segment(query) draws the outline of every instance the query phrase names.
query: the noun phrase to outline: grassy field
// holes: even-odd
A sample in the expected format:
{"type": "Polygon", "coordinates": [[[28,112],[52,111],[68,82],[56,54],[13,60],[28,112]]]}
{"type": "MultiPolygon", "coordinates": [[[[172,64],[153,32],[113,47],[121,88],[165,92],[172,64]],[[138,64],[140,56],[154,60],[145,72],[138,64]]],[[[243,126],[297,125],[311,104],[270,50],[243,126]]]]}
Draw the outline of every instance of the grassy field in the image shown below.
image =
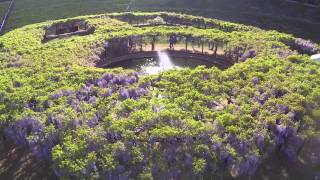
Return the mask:
{"type": "MultiPolygon", "coordinates": [[[[317,31],[320,27],[320,8],[307,9],[303,7],[284,1],[280,1],[269,0],[264,2],[248,0],[244,0],[237,2],[230,0],[223,1],[219,0],[208,1],[204,0],[195,1],[189,0],[183,0],[179,1],[173,0],[135,0],[133,6],[133,10],[138,11],[168,11],[181,12],[195,15],[199,15],[213,18],[256,26],[266,29],[274,29],[283,32],[293,34],[298,37],[308,38],[320,43],[320,38],[317,31]],[[309,16],[313,18],[311,20],[309,16]]],[[[81,0],[17,0],[14,8],[6,28],[7,31],[29,24],[49,20],[64,18],[81,15],[96,14],[100,13],[125,11],[130,0],[93,0],[89,1],[81,0]]],[[[1,4],[0,11],[1,13],[1,4]]]]}
{"type": "Polygon", "coordinates": [[[180,1],[168,0],[153,1],[147,0],[138,0],[135,6],[135,10],[142,11],[142,10],[155,11],[164,10],[203,16],[211,18],[216,18],[222,20],[256,26],[265,29],[277,30],[279,31],[296,35],[295,36],[314,40],[312,41],[320,42],[320,37],[318,31],[320,28],[320,8],[308,8],[285,1],[268,0],[261,2],[262,1],[243,0],[239,1],[227,0],[223,1],[217,0],[208,1],[204,0],[197,1],[185,0],[180,1]]]}
{"type": "Polygon", "coordinates": [[[5,29],[9,30],[29,24],[43,21],[71,17],[81,15],[93,14],[102,13],[113,11],[122,11],[126,9],[129,2],[129,0],[92,0],[88,1],[84,0],[41,0],[17,0],[11,16],[8,21],[7,28],[5,29]]]}
{"type": "Polygon", "coordinates": [[[8,1],[4,2],[0,2],[0,18],[1,20],[4,15],[7,9],[10,2],[8,1]]]}

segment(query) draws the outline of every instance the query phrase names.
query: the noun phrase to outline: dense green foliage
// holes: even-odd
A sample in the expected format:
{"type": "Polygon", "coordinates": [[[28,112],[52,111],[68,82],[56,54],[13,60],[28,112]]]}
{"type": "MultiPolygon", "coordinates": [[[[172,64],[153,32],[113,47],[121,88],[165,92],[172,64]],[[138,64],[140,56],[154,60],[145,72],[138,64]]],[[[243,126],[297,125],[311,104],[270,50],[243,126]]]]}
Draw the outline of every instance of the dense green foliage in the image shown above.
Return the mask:
{"type": "MultiPolygon", "coordinates": [[[[5,50],[10,50],[11,58],[6,57],[7,51],[3,57],[1,65],[5,67],[9,63],[13,63],[14,60],[18,61],[21,56],[22,60],[20,63],[25,63],[31,65],[45,65],[49,63],[50,65],[65,64],[89,65],[93,63],[91,60],[98,55],[99,49],[102,45],[104,41],[113,37],[125,37],[131,35],[155,35],[159,36],[173,34],[191,35],[195,37],[204,37],[220,43],[221,41],[226,50],[236,49],[240,49],[244,50],[249,48],[253,48],[261,54],[268,54],[270,50],[275,53],[281,52],[286,53],[289,48],[286,44],[294,41],[294,37],[274,31],[264,31],[260,29],[216,20],[201,18],[197,18],[193,16],[171,14],[170,12],[169,17],[176,17],[182,22],[188,19],[192,22],[199,19],[211,24],[215,28],[200,29],[196,27],[188,26],[168,26],[146,27],[142,28],[133,26],[127,23],[112,19],[105,15],[79,17],[75,19],[88,21],[90,25],[96,27],[94,34],[82,37],[77,36],[73,36],[69,38],[54,40],[47,43],[42,43],[43,36],[45,32],[45,28],[54,22],[49,22],[31,25],[10,32],[1,38],[1,44],[5,50]],[[63,56],[63,62],[61,59],[63,56]]],[[[135,17],[140,21],[146,20],[159,15],[165,15],[168,13],[135,13],[135,17]]],[[[130,14],[112,14],[113,17],[122,16],[126,16],[131,17],[130,14]]]]}
{"type": "Polygon", "coordinates": [[[94,16],[76,17],[87,21],[96,28],[94,33],[86,36],[72,36],[41,43],[46,27],[55,22],[48,22],[26,26],[8,33],[0,37],[1,49],[0,92],[0,114],[1,130],[7,139],[13,140],[16,144],[28,147],[37,157],[52,160],[56,174],[66,178],[96,178],[177,179],[193,179],[227,176],[252,175],[261,162],[273,152],[278,150],[291,160],[295,160],[298,151],[304,139],[319,130],[320,92],[320,63],[310,61],[308,55],[299,55],[287,46],[295,41],[294,36],[216,20],[176,14],[160,13],[135,13],[134,18],[148,19],[148,17],[165,16],[183,18],[183,22],[190,21],[211,23],[214,27],[192,26],[149,26],[140,28],[114,18],[132,16],[132,14],[109,14],[94,16]],[[254,49],[257,53],[256,57],[235,65],[224,71],[214,68],[204,68],[172,70],[151,76],[143,75],[121,69],[102,69],[94,67],[95,63],[92,59],[98,55],[104,41],[116,37],[124,37],[137,34],[163,36],[173,34],[177,34],[210,39],[214,42],[222,42],[224,51],[254,49]]]}

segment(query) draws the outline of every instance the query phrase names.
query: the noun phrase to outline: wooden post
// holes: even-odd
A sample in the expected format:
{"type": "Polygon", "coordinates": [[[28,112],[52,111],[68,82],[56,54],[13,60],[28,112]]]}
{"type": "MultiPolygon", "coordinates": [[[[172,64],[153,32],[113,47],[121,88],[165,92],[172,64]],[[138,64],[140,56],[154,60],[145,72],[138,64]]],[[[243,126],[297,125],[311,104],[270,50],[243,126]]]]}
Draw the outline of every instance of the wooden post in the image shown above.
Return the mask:
{"type": "Polygon", "coordinates": [[[204,52],[204,42],[205,41],[201,40],[202,46],[202,55],[204,52]]]}
{"type": "Polygon", "coordinates": [[[133,45],[132,39],[133,38],[129,37],[129,51],[132,51],[133,45]]]}
{"type": "Polygon", "coordinates": [[[154,48],[153,46],[154,50],[155,50],[155,44],[157,40],[156,36],[154,36],[154,42],[153,40],[154,44],[153,43],[154,48]]]}
{"type": "Polygon", "coordinates": [[[155,45],[153,41],[151,45],[152,45],[152,51],[156,50],[155,49],[155,45]]]}
{"type": "Polygon", "coordinates": [[[186,41],[186,45],[185,46],[187,52],[188,48],[188,36],[186,36],[186,40],[184,41],[186,41]]]}
{"type": "Polygon", "coordinates": [[[218,46],[217,43],[215,43],[214,56],[218,56],[217,55],[218,46]]]}
{"type": "Polygon", "coordinates": [[[140,42],[140,52],[144,51],[143,50],[143,37],[141,35],[140,42]]]}
{"type": "Polygon", "coordinates": [[[171,52],[172,48],[171,36],[169,38],[169,48],[171,52]]]}

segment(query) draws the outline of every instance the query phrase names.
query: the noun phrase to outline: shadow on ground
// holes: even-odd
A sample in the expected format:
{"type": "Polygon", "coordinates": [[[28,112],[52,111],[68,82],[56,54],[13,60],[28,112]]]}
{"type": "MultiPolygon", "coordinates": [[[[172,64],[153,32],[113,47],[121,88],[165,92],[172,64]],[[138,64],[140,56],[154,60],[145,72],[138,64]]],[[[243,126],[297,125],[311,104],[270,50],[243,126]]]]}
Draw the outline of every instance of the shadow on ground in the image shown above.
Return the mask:
{"type": "MultiPolygon", "coordinates": [[[[294,162],[288,162],[280,153],[276,153],[262,164],[258,170],[255,176],[250,178],[246,177],[242,177],[229,179],[224,180],[297,180],[320,180],[320,137],[315,137],[308,140],[302,150],[298,160],[294,162]]],[[[19,147],[14,146],[13,144],[8,142],[0,145],[0,179],[6,180],[21,179],[30,179],[53,180],[58,179],[50,169],[50,163],[42,161],[39,161],[32,157],[29,152],[19,147]]]]}
{"type": "MultiPolygon", "coordinates": [[[[320,137],[313,137],[308,140],[301,151],[299,157],[296,161],[292,162],[288,162],[288,161],[283,155],[279,153],[275,153],[271,158],[267,159],[264,163],[260,165],[258,170],[255,176],[250,179],[253,180],[320,180],[320,137]]],[[[236,180],[248,180],[248,177],[239,177],[241,178],[236,178],[236,180]]]]}
{"type": "Polygon", "coordinates": [[[13,144],[9,142],[1,143],[0,146],[0,179],[6,180],[23,179],[25,180],[30,179],[46,179],[51,180],[58,179],[53,173],[50,169],[49,163],[44,161],[40,161],[32,157],[31,153],[20,147],[18,147],[13,144]]]}

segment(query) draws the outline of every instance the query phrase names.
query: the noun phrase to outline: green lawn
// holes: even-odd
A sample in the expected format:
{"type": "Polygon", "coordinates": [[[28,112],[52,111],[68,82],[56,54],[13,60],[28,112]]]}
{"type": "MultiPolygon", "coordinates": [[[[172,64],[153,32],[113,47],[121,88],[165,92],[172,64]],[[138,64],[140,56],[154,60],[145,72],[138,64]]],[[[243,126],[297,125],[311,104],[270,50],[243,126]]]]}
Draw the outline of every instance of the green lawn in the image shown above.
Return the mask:
{"type": "Polygon", "coordinates": [[[91,1],[83,0],[17,0],[14,8],[8,22],[6,30],[8,30],[23,26],[29,24],[49,20],[71,17],[75,16],[92,14],[103,13],[113,11],[122,11],[126,9],[128,4],[129,0],[89,0],[91,1]]]}
{"type": "Polygon", "coordinates": [[[243,0],[239,1],[231,0],[200,0],[196,1],[190,0],[136,0],[135,10],[138,11],[144,10],[153,11],[172,11],[185,13],[219,19],[222,20],[256,26],[265,29],[270,29],[295,35],[295,36],[314,40],[312,41],[320,42],[320,38],[318,30],[320,27],[320,8],[307,8],[299,4],[295,4],[285,1],[277,0],[261,1],[243,0]]]}
{"type": "MultiPolygon", "coordinates": [[[[320,8],[316,9],[309,9],[284,1],[271,0],[267,2],[248,0],[242,0],[238,2],[234,0],[149,0],[135,0],[133,11],[168,11],[181,12],[195,15],[199,15],[249,25],[257,26],[264,29],[273,29],[307,39],[312,39],[313,41],[320,42],[320,37],[317,30],[320,28],[320,16],[315,14],[320,14],[320,8]],[[306,17],[311,12],[313,19],[306,17]]],[[[6,31],[8,31],[25,25],[43,21],[70,17],[82,15],[97,14],[101,13],[125,11],[130,0],[42,0],[16,0],[16,4],[8,21],[6,31]]],[[[1,13],[1,5],[0,10],[1,13]]]]}
{"type": "Polygon", "coordinates": [[[6,2],[0,2],[0,18],[2,21],[2,18],[4,15],[7,9],[10,2],[8,1],[6,2]]]}

